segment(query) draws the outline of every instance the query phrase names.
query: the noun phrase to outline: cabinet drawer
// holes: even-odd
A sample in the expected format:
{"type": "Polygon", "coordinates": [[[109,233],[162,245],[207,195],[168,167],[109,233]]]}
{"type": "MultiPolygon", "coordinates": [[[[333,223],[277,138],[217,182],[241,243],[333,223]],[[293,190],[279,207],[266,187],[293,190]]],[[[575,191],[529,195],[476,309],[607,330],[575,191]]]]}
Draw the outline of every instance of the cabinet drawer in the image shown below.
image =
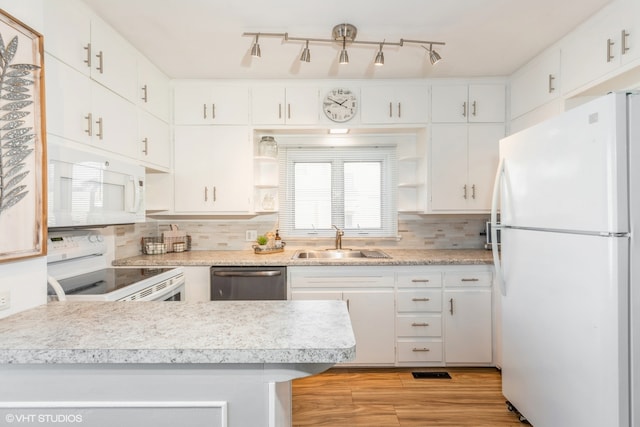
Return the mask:
{"type": "Polygon", "coordinates": [[[399,363],[406,362],[435,362],[442,361],[442,341],[416,341],[397,342],[397,360],[399,363]]]}
{"type": "Polygon", "coordinates": [[[440,337],[442,333],[442,323],[440,315],[432,315],[430,316],[407,316],[403,317],[399,316],[396,319],[396,332],[398,337],[440,337]]]}
{"type": "Polygon", "coordinates": [[[414,272],[410,273],[397,273],[397,285],[400,287],[440,287],[442,283],[441,273],[437,272],[422,273],[418,272],[414,272]]]}
{"type": "Polygon", "coordinates": [[[397,312],[425,312],[429,311],[440,312],[442,305],[442,295],[440,290],[415,290],[411,289],[409,290],[398,290],[397,295],[397,312]]]}
{"type": "Polygon", "coordinates": [[[486,287],[490,287],[492,282],[492,273],[489,271],[474,271],[466,272],[460,271],[462,272],[446,272],[444,276],[444,282],[445,286],[457,286],[476,287],[481,286],[486,287]]]}

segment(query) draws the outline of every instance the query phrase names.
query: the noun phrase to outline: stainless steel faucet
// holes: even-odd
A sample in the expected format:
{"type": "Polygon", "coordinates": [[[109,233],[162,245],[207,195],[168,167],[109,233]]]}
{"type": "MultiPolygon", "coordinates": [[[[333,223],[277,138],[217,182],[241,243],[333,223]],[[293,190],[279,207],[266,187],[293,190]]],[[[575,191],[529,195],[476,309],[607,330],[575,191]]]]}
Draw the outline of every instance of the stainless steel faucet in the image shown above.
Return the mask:
{"type": "Polygon", "coordinates": [[[335,249],[342,249],[342,236],[344,235],[344,231],[334,225],[331,226],[336,229],[335,244],[335,249]]]}

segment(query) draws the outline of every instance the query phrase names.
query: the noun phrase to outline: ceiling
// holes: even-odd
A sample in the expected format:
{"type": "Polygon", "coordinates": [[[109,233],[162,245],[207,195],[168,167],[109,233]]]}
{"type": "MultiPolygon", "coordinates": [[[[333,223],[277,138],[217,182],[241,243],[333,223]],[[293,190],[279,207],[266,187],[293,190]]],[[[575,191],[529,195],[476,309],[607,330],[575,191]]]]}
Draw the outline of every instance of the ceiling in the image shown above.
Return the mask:
{"type": "Polygon", "coordinates": [[[371,0],[327,0],[310,2],[299,0],[83,0],[171,78],[280,78],[284,79],[303,78],[315,79],[461,77],[509,75],[533,57],[588,18],[612,0],[399,0],[393,1],[371,0]],[[418,45],[384,48],[385,66],[373,67],[377,45],[355,45],[348,47],[350,64],[338,65],[338,58],[341,47],[337,44],[310,44],[312,62],[303,64],[299,59],[303,46],[301,42],[282,43],[280,38],[260,38],[262,58],[252,58],[249,53],[253,41],[252,37],[242,37],[243,32],[288,32],[291,37],[331,38],[331,29],[344,21],[358,27],[357,40],[398,42],[402,38],[407,39],[441,41],[447,45],[436,48],[444,60],[432,67],[429,62],[427,52],[418,45]]]}

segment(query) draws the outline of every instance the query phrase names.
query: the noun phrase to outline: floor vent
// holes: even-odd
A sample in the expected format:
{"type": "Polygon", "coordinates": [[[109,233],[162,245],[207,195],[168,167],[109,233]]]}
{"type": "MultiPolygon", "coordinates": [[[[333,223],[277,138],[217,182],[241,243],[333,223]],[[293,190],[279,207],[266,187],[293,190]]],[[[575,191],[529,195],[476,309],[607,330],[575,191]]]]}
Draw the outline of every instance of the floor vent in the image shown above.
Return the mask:
{"type": "Polygon", "coordinates": [[[413,377],[416,379],[451,379],[451,377],[448,372],[412,372],[413,377]]]}

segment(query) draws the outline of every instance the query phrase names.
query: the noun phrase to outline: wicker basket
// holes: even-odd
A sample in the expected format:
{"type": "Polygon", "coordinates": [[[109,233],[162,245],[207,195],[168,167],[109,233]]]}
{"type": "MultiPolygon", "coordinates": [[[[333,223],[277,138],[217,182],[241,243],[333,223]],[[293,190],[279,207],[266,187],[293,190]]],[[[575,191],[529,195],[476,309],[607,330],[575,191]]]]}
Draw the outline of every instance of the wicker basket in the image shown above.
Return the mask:
{"type": "Polygon", "coordinates": [[[172,252],[182,252],[191,250],[191,236],[188,235],[184,237],[143,237],[141,240],[142,253],[150,255],[167,253],[172,252]]]}

